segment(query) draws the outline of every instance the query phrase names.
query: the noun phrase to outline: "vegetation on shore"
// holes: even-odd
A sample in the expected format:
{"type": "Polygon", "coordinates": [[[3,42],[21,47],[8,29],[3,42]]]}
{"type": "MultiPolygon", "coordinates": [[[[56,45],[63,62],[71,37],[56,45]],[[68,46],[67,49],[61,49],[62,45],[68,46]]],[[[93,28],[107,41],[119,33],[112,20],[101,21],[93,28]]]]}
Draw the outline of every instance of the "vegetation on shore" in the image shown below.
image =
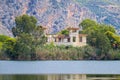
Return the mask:
{"type": "MultiPolygon", "coordinates": [[[[45,37],[44,32],[42,26],[36,26],[37,22],[37,21],[33,16],[24,15],[17,17],[16,17],[15,21],[16,23],[16,27],[13,27],[12,31],[14,36],[16,37],[12,38],[7,36],[1,35],[0,36],[0,59],[7,60],[119,60],[120,58],[120,36],[116,34],[115,29],[111,26],[103,24],[100,24],[94,21],[89,19],[83,20],[83,22],[79,24],[81,25],[83,29],[83,30],[79,32],[82,33],[89,35],[87,37],[87,41],[88,45],[83,47],[77,47],[61,45],[62,46],[56,46],[55,47],[54,42],[50,44],[46,44],[46,42],[47,38],[45,37]]],[[[64,30],[59,34],[63,34],[68,35],[69,33],[68,31],[64,30]]]]}

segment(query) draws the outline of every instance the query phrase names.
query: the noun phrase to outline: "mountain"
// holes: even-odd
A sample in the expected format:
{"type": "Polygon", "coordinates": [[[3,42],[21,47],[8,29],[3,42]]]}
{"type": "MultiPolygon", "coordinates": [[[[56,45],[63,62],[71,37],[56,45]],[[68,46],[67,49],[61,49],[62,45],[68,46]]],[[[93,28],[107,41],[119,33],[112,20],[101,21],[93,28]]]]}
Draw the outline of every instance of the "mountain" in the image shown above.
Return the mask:
{"type": "Polygon", "coordinates": [[[11,28],[15,26],[15,17],[21,15],[26,14],[31,15],[36,17],[38,21],[37,25],[40,25],[48,27],[48,31],[52,33],[56,32],[63,29],[64,28],[69,26],[73,26],[78,27],[79,23],[83,20],[87,18],[89,18],[98,21],[99,23],[103,23],[107,24],[112,25],[115,27],[119,34],[120,30],[120,0],[0,0],[0,20],[1,24],[3,27],[7,27],[10,31],[11,29],[11,28]]]}
{"type": "Polygon", "coordinates": [[[4,35],[8,36],[13,37],[13,35],[7,28],[0,24],[0,35],[4,35]]]}

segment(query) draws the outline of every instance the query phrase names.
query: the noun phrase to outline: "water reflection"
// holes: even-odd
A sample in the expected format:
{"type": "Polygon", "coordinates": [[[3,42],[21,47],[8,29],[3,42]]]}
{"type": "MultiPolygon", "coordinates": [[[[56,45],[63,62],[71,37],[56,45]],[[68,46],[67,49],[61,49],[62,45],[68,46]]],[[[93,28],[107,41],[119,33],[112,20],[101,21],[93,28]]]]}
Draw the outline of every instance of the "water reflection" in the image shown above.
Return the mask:
{"type": "Polygon", "coordinates": [[[64,74],[60,74],[58,75],[0,75],[0,80],[116,80],[120,80],[120,76],[118,75],[87,75],[86,79],[85,79],[85,75],[75,74],[70,74],[62,75],[64,74]],[[82,78],[83,76],[84,78],[82,78]]]}
{"type": "Polygon", "coordinates": [[[0,78],[0,80],[47,80],[47,75],[1,75],[0,78]]]}

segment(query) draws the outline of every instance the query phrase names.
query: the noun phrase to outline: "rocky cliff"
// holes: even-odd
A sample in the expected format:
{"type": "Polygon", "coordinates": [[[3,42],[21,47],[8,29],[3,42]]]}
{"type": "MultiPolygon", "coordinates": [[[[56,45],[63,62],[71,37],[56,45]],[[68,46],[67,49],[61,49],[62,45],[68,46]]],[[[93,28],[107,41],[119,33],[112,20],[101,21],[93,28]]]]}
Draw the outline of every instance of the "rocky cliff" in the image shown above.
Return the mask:
{"type": "Polygon", "coordinates": [[[25,14],[32,15],[36,17],[38,21],[37,25],[40,25],[48,27],[49,31],[52,33],[56,32],[68,26],[73,26],[77,27],[80,22],[85,19],[88,18],[98,21],[98,22],[107,24],[115,26],[116,30],[118,30],[119,32],[120,26],[120,7],[119,5],[120,1],[118,0],[0,0],[0,20],[1,24],[3,27],[7,27],[10,31],[11,29],[11,28],[15,26],[15,17],[20,15],[25,14]]]}

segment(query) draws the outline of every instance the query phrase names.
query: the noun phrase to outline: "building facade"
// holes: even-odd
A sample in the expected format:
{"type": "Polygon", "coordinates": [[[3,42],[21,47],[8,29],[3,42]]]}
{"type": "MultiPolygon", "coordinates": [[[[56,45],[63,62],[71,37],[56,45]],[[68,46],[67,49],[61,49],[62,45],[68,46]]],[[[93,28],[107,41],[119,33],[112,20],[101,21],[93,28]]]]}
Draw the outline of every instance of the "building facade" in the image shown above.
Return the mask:
{"type": "Polygon", "coordinates": [[[55,74],[57,75],[48,75],[47,80],[86,80],[86,75],[82,74],[58,74],[60,75],[55,74]]]}
{"type": "Polygon", "coordinates": [[[47,42],[48,44],[52,42],[56,45],[64,45],[68,46],[71,45],[75,47],[78,46],[78,47],[83,46],[87,45],[86,44],[86,36],[88,35],[84,34],[79,34],[79,30],[80,32],[79,28],[78,28],[68,27],[70,28],[65,29],[69,31],[69,34],[68,35],[60,34],[49,34],[45,35],[47,36],[47,42]]]}

